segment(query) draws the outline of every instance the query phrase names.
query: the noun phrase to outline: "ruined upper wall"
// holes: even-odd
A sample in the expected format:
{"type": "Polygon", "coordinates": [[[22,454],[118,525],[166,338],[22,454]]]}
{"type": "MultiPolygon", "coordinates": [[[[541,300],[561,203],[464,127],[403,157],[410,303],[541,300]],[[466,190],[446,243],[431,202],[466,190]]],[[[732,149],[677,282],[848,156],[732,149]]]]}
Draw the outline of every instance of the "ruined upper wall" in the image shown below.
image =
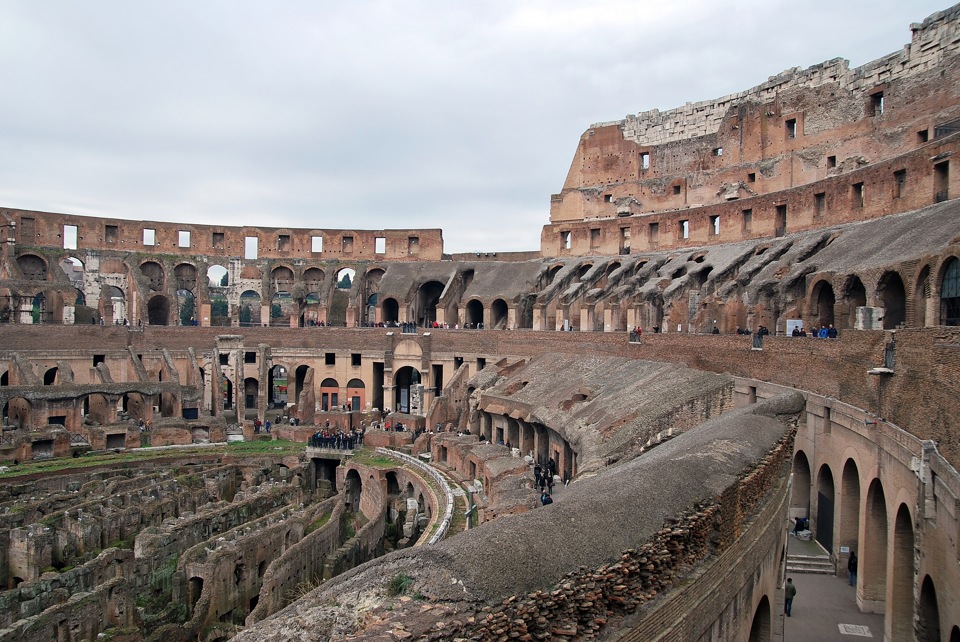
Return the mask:
{"type": "Polygon", "coordinates": [[[911,24],[912,41],[901,50],[853,69],[849,69],[849,61],[837,58],[803,69],[798,67],[786,70],[755,87],[719,98],[692,103],[665,111],[655,109],[628,116],[623,120],[593,124],[591,128],[617,125],[622,128],[624,138],[645,147],[716,133],[730,108],[745,102],[766,103],[776,99],[779,94],[799,89],[813,89],[829,83],[836,83],[841,89],[855,92],[868,91],[885,82],[911,76],[937,67],[943,63],[946,57],[960,51],[960,3],[950,8],[931,15],[922,22],[911,24]]]}
{"type": "Polygon", "coordinates": [[[211,225],[183,222],[175,223],[94,217],[15,209],[2,209],[0,213],[0,221],[8,221],[6,236],[22,246],[85,250],[124,251],[155,255],[176,254],[214,255],[227,258],[244,258],[248,256],[248,239],[256,239],[254,259],[369,260],[441,260],[443,253],[442,231],[437,229],[371,230],[343,230],[211,225]]]}

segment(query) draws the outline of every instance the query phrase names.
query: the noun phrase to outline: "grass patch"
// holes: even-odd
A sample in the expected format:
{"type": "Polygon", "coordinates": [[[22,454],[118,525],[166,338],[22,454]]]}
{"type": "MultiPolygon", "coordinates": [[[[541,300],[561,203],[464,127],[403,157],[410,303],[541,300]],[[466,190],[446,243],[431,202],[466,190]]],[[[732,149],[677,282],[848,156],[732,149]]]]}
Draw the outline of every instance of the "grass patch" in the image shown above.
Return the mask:
{"type": "Polygon", "coordinates": [[[413,583],[413,578],[401,571],[396,574],[388,583],[388,593],[392,596],[404,595],[413,583]]]}
{"type": "Polygon", "coordinates": [[[305,535],[309,534],[320,528],[326,524],[330,520],[331,514],[327,513],[315,520],[309,524],[305,530],[305,535]]]}
{"type": "Polygon", "coordinates": [[[382,455],[371,449],[366,448],[362,448],[354,451],[353,460],[367,466],[379,468],[390,468],[400,466],[401,462],[388,456],[382,455]]]}

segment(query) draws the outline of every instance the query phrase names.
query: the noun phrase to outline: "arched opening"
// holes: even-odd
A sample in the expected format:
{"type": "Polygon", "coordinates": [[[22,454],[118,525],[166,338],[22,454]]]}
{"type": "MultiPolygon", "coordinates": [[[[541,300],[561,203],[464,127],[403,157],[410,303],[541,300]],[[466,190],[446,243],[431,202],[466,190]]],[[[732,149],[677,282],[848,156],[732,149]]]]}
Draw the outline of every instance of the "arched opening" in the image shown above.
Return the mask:
{"type": "Polygon", "coordinates": [[[817,484],[817,504],[816,539],[827,551],[833,553],[833,530],[834,524],[835,490],[833,475],[828,465],[824,464],[819,469],[817,484]]]}
{"type": "Polygon", "coordinates": [[[297,367],[295,375],[295,394],[293,400],[294,403],[301,404],[301,395],[303,391],[308,371],[310,370],[309,366],[303,365],[297,367]]]}
{"type": "Polygon", "coordinates": [[[346,392],[349,409],[356,412],[361,411],[365,408],[365,386],[363,381],[358,378],[348,380],[346,392]]]}
{"type": "Polygon", "coordinates": [[[231,409],[234,405],[234,394],[232,381],[228,378],[224,377],[222,380],[222,390],[224,409],[231,409]]]}
{"type": "Polygon", "coordinates": [[[196,314],[195,298],[192,292],[186,289],[179,289],[176,291],[179,313],[179,324],[183,326],[191,326],[198,325],[196,314]]]}
{"type": "Polygon", "coordinates": [[[9,386],[9,371],[4,371],[0,376],[0,387],[9,386]]]}
{"type": "Polygon", "coordinates": [[[30,254],[25,254],[18,257],[16,261],[19,269],[25,279],[32,280],[45,281],[47,277],[47,264],[41,257],[30,254]]]}
{"type": "Polygon", "coordinates": [[[906,297],[904,284],[899,274],[891,271],[884,274],[877,285],[877,295],[884,310],[883,329],[895,329],[906,321],[906,297]]]}
{"type": "Polygon", "coordinates": [[[868,489],[865,514],[864,540],[862,544],[859,567],[860,583],[858,589],[858,599],[864,612],[883,612],[886,598],[886,578],[888,531],[887,514],[884,493],[880,479],[874,479],[868,489]]]}
{"type": "Polygon", "coordinates": [[[481,327],[483,322],[484,310],[483,304],[479,300],[473,299],[468,302],[466,308],[466,317],[465,321],[466,327],[471,328],[481,327]]]}
{"type": "Polygon", "coordinates": [[[215,288],[220,287],[224,288],[228,286],[229,282],[228,275],[228,270],[223,265],[210,265],[207,270],[207,276],[210,288],[215,288]]]}
{"type": "Polygon", "coordinates": [[[557,264],[549,267],[543,275],[541,287],[545,288],[551,284],[552,284],[556,276],[563,266],[562,264],[557,264]]]}
{"type": "Polygon", "coordinates": [[[929,575],[925,575],[921,584],[917,631],[917,642],[940,642],[941,638],[939,609],[936,592],[933,581],[929,575]]]}
{"type": "Polygon", "coordinates": [[[356,469],[350,469],[345,476],[345,503],[348,509],[355,512],[359,512],[362,490],[362,480],[356,469]]]}
{"type": "Polygon", "coordinates": [[[58,371],[58,367],[53,367],[46,370],[43,377],[43,385],[47,386],[54,385],[56,381],[58,371]]]}
{"type": "Polygon", "coordinates": [[[354,280],[355,280],[356,272],[353,268],[341,268],[336,274],[336,288],[339,290],[349,290],[352,288],[354,280]]]}
{"type": "Polygon", "coordinates": [[[209,283],[210,315],[210,325],[218,327],[229,326],[230,322],[229,304],[227,299],[228,287],[228,273],[226,268],[220,265],[212,265],[206,270],[209,283]]]}
{"type": "Polygon", "coordinates": [[[502,299],[495,299],[492,303],[490,308],[491,322],[491,327],[495,329],[506,329],[508,321],[508,307],[506,302],[502,299]]]}
{"type": "Polygon", "coordinates": [[[159,294],[153,296],[147,303],[148,322],[150,325],[161,326],[169,325],[169,301],[165,295],[159,294]]]}
{"type": "Polygon", "coordinates": [[[401,491],[400,490],[399,484],[396,472],[391,471],[386,474],[387,490],[387,495],[399,495],[401,491]]]}
{"type": "Polygon", "coordinates": [[[960,626],[956,625],[952,627],[950,635],[950,642],[960,642],[960,626]]]}
{"type": "Polygon", "coordinates": [[[339,398],[339,393],[340,389],[338,381],[332,378],[326,378],[321,383],[320,391],[321,399],[321,410],[325,412],[338,409],[340,403],[339,398]]]}
{"type": "Polygon", "coordinates": [[[180,263],[174,269],[174,274],[176,282],[176,288],[191,291],[196,291],[197,275],[196,267],[187,263],[180,263]]]}
{"type": "Polygon", "coordinates": [[[909,510],[905,504],[901,504],[898,509],[894,527],[894,535],[891,603],[888,610],[889,615],[885,624],[889,633],[886,637],[891,640],[907,640],[913,638],[914,626],[913,612],[914,608],[914,537],[912,520],[909,510]]]}
{"type": "Polygon", "coordinates": [[[276,292],[272,297],[270,309],[270,325],[276,327],[286,327],[290,326],[291,318],[299,318],[298,308],[295,301],[289,291],[282,290],[276,292]]]}
{"type": "Polygon", "coordinates": [[[405,413],[416,414],[420,412],[420,374],[417,369],[409,366],[406,366],[399,369],[394,376],[394,387],[395,391],[394,408],[401,413],[405,413]]]}
{"type": "Polygon", "coordinates": [[[946,264],[943,274],[940,291],[940,324],[950,326],[960,325],[960,260],[953,256],[946,264]]]}
{"type": "Polygon", "coordinates": [[[191,577],[188,583],[188,602],[191,613],[193,612],[194,608],[199,600],[202,593],[204,581],[199,577],[191,577]]]}
{"type": "Polygon", "coordinates": [[[286,408],[288,401],[288,376],[287,369],[281,365],[275,365],[269,372],[268,402],[272,407],[280,409],[286,408]]]}
{"type": "Polygon", "coordinates": [[[140,267],[141,273],[146,277],[149,290],[155,292],[164,290],[164,270],[160,264],[152,261],[144,262],[140,267]]]}
{"type": "Polygon", "coordinates": [[[238,315],[240,324],[242,327],[261,326],[261,313],[260,296],[257,292],[250,290],[246,290],[240,295],[238,315]]]}
{"type": "Polygon", "coordinates": [[[802,450],[798,450],[794,456],[791,504],[790,517],[808,517],[810,507],[811,473],[809,463],[805,454],[802,450]]]}
{"type": "Polygon", "coordinates": [[[766,642],[770,640],[771,632],[771,612],[770,603],[768,597],[764,595],[757,606],[751,626],[749,637],[749,642],[766,642]]]}
{"type": "Polygon", "coordinates": [[[4,405],[2,413],[3,423],[8,425],[12,425],[19,429],[23,429],[29,425],[32,407],[30,403],[26,398],[18,397],[13,397],[4,405]]]}
{"type": "Polygon", "coordinates": [[[283,266],[275,267],[271,272],[271,289],[275,292],[284,291],[288,291],[293,287],[294,279],[294,273],[289,267],[283,266]]]}
{"type": "Polygon", "coordinates": [[[818,327],[822,325],[826,326],[834,323],[834,318],[835,296],[832,285],[826,281],[820,281],[814,286],[813,295],[813,304],[811,308],[815,321],[815,325],[818,327]]]}
{"type": "Polygon", "coordinates": [[[41,292],[36,294],[33,298],[31,321],[34,324],[38,324],[48,322],[51,316],[47,310],[45,293],[41,292]]]}
{"type": "Polygon", "coordinates": [[[395,299],[391,298],[383,299],[382,308],[382,319],[385,324],[395,324],[399,323],[399,304],[395,299]]]}
{"type": "Polygon", "coordinates": [[[860,551],[858,539],[859,532],[860,490],[860,484],[858,470],[856,464],[852,459],[848,459],[845,463],[842,473],[841,484],[840,506],[839,545],[848,547],[852,553],[860,551]]]}
{"type": "Polygon", "coordinates": [[[836,327],[843,329],[853,329],[856,325],[856,311],[858,307],[866,306],[866,289],[859,277],[855,275],[851,275],[845,282],[843,298],[848,311],[845,321],[845,325],[836,327]]]}
{"type": "Polygon", "coordinates": [[[258,407],[259,383],[257,379],[251,377],[244,380],[244,406],[247,412],[253,411],[255,414],[258,407]]]}
{"type": "Polygon", "coordinates": [[[437,281],[429,281],[420,286],[417,297],[417,323],[423,327],[427,327],[433,324],[437,319],[436,308],[444,288],[443,284],[437,281]]]}
{"type": "Polygon", "coordinates": [[[303,279],[305,289],[310,292],[320,292],[325,278],[325,274],[321,269],[314,267],[304,270],[303,279]]]}
{"type": "MultiPolygon", "coordinates": [[[[105,308],[105,323],[112,323],[117,322],[123,324],[128,318],[124,292],[119,287],[113,286],[107,286],[104,291],[106,295],[105,308]]],[[[81,323],[79,315],[76,322],[81,323]]],[[[90,322],[89,318],[86,322],[90,322]]]]}

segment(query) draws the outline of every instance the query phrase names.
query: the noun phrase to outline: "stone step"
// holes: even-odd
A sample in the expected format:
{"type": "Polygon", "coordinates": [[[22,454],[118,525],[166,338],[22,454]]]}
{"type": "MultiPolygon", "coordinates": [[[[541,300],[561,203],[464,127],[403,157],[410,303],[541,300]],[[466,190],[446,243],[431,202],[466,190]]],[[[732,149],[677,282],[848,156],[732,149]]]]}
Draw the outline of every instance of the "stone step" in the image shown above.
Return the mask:
{"type": "Polygon", "coordinates": [[[828,556],[796,555],[790,554],[787,558],[787,571],[797,573],[835,574],[835,566],[830,560],[828,556]]]}

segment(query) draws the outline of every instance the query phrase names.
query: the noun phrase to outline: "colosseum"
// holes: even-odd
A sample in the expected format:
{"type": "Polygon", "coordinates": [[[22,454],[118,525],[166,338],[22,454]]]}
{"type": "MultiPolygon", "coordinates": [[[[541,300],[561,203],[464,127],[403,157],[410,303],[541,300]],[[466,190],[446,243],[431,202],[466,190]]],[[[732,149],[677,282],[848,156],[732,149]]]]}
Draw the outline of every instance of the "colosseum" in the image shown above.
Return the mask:
{"type": "Polygon", "coordinates": [[[789,70],[736,94],[592,125],[582,134],[535,253],[445,254],[440,229],[300,229],[151,222],[0,208],[0,512],[0,641],[561,640],[783,640],[786,570],[810,562],[845,578],[851,550],[859,555],[855,608],[880,618],[884,640],[960,641],[960,435],[960,187],[951,154],[960,150],[960,4],[910,26],[912,38],[901,50],[854,69],[843,58],[789,70]],[[796,560],[787,546],[806,539],[823,554],[796,560]]]}

